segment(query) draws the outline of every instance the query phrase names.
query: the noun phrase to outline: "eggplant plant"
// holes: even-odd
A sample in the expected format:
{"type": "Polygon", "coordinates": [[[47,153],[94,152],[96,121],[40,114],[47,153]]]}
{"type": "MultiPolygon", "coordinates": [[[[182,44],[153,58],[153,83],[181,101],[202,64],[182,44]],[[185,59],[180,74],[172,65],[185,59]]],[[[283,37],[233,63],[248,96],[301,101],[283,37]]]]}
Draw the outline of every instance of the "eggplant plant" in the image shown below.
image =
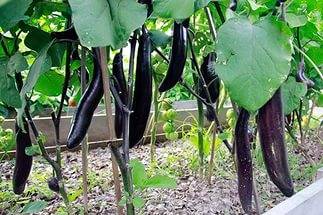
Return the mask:
{"type": "MultiPolygon", "coordinates": [[[[258,203],[254,209],[251,201],[258,202],[252,153],[259,141],[262,150],[264,163],[270,179],[286,197],[291,197],[295,193],[292,176],[289,166],[285,138],[286,131],[305,158],[315,163],[302,147],[306,140],[316,106],[322,107],[323,87],[322,58],[321,5],[315,0],[304,2],[267,1],[263,2],[238,1],[224,2],[205,0],[146,0],[50,1],[17,0],[0,2],[0,115],[14,116],[16,121],[15,144],[15,164],[12,177],[12,191],[22,196],[32,170],[33,156],[40,155],[53,167],[53,176],[48,179],[48,187],[62,196],[68,213],[74,213],[66,189],[61,145],[66,145],[67,150],[76,149],[85,140],[94,115],[103,97],[108,122],[107,133],[112,142],[108,144],[112,154],[115,191],[119,214],[136,214],[144,204],[144,199],[141,195],[149,188],[175,188],[175,180],[162,175],[148,175],[141,161],[132,159],[132,151],[146,142],[146,138],[151,134],[151,163],[157,162],[157,125],[162,122],[166,139],[172,141],[189,136],[197,147],[201,178],[206,177],[207,183],[212,184],[216,148],[225,146],[232,157],[232,163],[237,173],[237,188],[243,210],[247,213],[260,212],[258,203]],[[49,155],[46,148],[46,140],[36,124],[33,117],[44,111],[43,107],[49,107],[54,110],[51,115],[55,130],[56,160],[49,155]],[[198,107],[198,116],[188,135],[184,129],[186,122],[177,129],[178,121],[172,102],[182,99],[196,99],[198,107]],[[72,106],[76,108],[68,137],[62,137],[60,124],[63,112],[72,106]],[[229,105],[233,115],[226,120],[220,119],[220,111],[229,105]],[[113,123],[112,105],[116,111],[113,123]],[[123,184],[121,193],[119,170],[123,184]],[[205,123],[210,123],[209,129],[205,129],[205,123]],[[32,143],[32,133],[37,144],[32,143]],[[151,108],[154,113],[150,120],[151,108]],[[250,133],[250,123],[254,129],[250,133]]],[[[84,193],[87,193],[87,143],[83,143],[83,164],[84,193]]],[[[88,213],[87,200],[84,200],[84,212],[88,213]]],[[[26,205],[26,211],[32,211],[33,205],[26,205]]],[[[42,208],[47,207],[43,202],[35,202],[42,208]]],[[[8,143],[13,141],[2,137],[8,143]]]]}

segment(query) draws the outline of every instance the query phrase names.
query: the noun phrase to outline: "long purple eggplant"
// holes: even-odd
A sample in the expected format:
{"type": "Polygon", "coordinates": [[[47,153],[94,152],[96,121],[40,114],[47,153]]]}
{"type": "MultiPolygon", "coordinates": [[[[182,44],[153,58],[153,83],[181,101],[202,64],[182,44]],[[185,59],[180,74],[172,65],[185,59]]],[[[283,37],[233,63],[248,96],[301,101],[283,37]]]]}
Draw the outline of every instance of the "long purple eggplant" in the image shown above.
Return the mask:
{"type": "Polygon", "coordinates": [[[291,178],[288,165],[286,147],[285,149],[284,132],[284,120],[282,104],[281,95],[281,91],[282,90],[278,89],[273,96],[264,106],[259,109],[258,118],[258,127],[260,142],[262,149],[264,160],[265,165],[270,178],[273,182],[280,190],[284,195],[288,197],[292,196],[294,192],[292,179],[291,178]]]}
{"type": "Polygon", "coordinates": [[[93,77],[88,87],[82,97],[77,108],[70,131],[68,137],[67,144],[67,148],[71,149],[77,147],[81,143],[84,138],[91,123],[94,112],[103,96],[103,84],[100,59],[99,48],[93,48],[93,53],[94,57],[93,58],[94,64],[93,77]]]}
{"type": "Polygon", "coordinates": [[[165,77],[159,87],[159,92],[164,92],[170,89],[176,85],[176,84],[180,79],[183,73],[187,56],[187,32],[188,22],[186,19],[184,22],[179,24],[175,21],[174,23],[173,38],[171,54],[170,62],[169,65],[168,70],[165,77]]]}
{"type": "MultiPolygon", "coordinates": [[[[115,86],[120,98],[124,105],[127,103],[127,97],[128,95],[126,81],[124,73],[123,64],[123,59],[122,52],[118,52],[120,53],[116,54],[113,60],[113,66],[114,86],[115,86]]],[[[114,121],[116,135],[119,139],[122,135],[123,127],[123,112],[115,102],[115,123],[114,121]]]]}
{"type": "Polygon", "coordinates": [[[237,162],[238,184],[238,190],[240,201],[244,210],[248,214],[250,214],[252,210],[252,187],[253,179],[252,162],[252,158],[250,148],[248,125],[249,118],[250,116],[247,110],[241,108],[238,118],[235,129],[235,138],[236,150],[237,162]]]}
{"type": "Polygon", "coordinates": [[[201,80],[199,82],[200,88],[199,86],[200,92],[200,96],[205,99],[210,103],[215,103],[219,96],[220,88],[220,80],[215,70],[216,53],[214,52],[210,52],[205,58],[204,56],[203,62],[201,66],[201,72],[204,80],[205,80],[210,96],[211,102],[209,99],[206,91],[203,86],[203,84],[201,80]]]}
{"type": "Polygon", "coordinates": [[[23,120],[23,124],[25,131],[25,133],[22,129],[18,127],[17,122],[15,126],[16,136],[16,152],[15,156],[16,158],[13,177],[13,190],[15,194],[22,194],[24,191],[26,184],[28,178],[31,171],[33,158],[30,156],[26,155],[25,150],[26,148],[31,146],[32,144],[30,137],[28,124],[24,118],[23,120]]]}
{"type": "MultiPolygon", "coordinates": [[[[199,95],[203,98],[209,103],[215,103],[219,96],[220,88],[220,80],[217,73],[215,71],[215,65],[216,57],[217,57],[215,52],[210,52],[205,58],[204,56],[203,62],[201,66],[201,73],[206,84],[210,96],[210,100],[208,94],[203,85],[203,84],[202,80],[199,80],[199,95]]],[[[207,109],[205,113],[206,118],[210,121],[214,121],[216,113],[215,113],[213,108],[207,107],[207,109]]]]}
{"type": "Polygon", "coordinates": [[[135,146],[142,140],[146,127],[150,112],[152,97],[152,82],[151,59],[151,42],[148,34],[144,29],[142,34],[139,38],[139,44],[137,60],[136,73],[135,86],[133,100],[133,105],[132,109],[133,113],[130,115],[129,146],[130,148],[135,146]]]}

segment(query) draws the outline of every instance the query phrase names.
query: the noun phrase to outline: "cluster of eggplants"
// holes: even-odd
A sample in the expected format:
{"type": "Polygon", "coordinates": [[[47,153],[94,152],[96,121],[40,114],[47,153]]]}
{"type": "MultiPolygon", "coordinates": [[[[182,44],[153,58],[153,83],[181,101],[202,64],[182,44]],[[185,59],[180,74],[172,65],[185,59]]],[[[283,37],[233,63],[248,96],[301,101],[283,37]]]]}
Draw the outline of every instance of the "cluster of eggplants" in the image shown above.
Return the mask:
{"type": "MultiPolygon", "coordinates": [[[[202,80],[199,80],[199,95],[209,103],[215,103],[217,100],[219,96],[220,88],[220,80],[215,70],[216,54],[215,52],[210,52],[207,56],[203,58],[203,62],[200,69],[201,71],[202,76],[207,86],[207,92],[203,84],[202,80]]],[[[213,121],[215,118],[215,113],[213,108],[209,107],[207,107],[207,109],[205,113],[206,118],[210,121],[213,121]]]]}
{"type": "Polygon", "coordinates": [[[25,153],[26,148],[31,146],[32,144],[29,132],[28,122],[24,119],[23,120],[24,132],[22,128],[19,128],[18,124],[16,123],[15,127],[16,137],[16,152],[15,156],[16,158],[13,177],[13,190],[15,194],[22,194],[24,191],[26,184],[28,178],[31,171],[33,158],[25,153]]]}
{"type": "MultiPolygon", "coordinates": [[[[279,88],[270,100],[262,107],[258,110],[257,127],[265,165],[269,176],[271,180],[280,190],[285,196],[289,197],[294,194],[293,184],[289,170],[287,158],[287,154],[284,137],[284,128],[285,128],[281,95],[281,91],[279,88]]],[[[250,139],[248,133],[248,126],[249,114],[245,109],[241,109],[238,118],[235,129],[235,139],[237,162],[238,184],[238,190],[241,203],[243,208],[246,213],[251,213],[252,201],[252,160],[250,150],[250,139]]]]}
{"type": "Polygon", "coordinates": [[[235,139],[236,153],[237,163],[238,185],[238,191],[240,200],[243,208],[246,213],[249,214],[251,213],[252,205],[252,189],[253,179],[252,164],[252,160],[250,146],[250,139],[248,126],[248,122],[250,115],[246,109],[240,109],[238,119],[235,128],[235,139]]]}
{"type": "Polygon", "coordinates": [[[284,134],[284,127],[285,129],[281,95],[281,91],[282,90],[278,89],[270,100],[262,107],[259,110],[257,123],[261,147],[263,153],[264,161],[269,177],[285,196],[289,197],[293,195],[294,192],[293,183],[290,175],[287,158],[287,153],[285,145],[284,134]]]}
{"type": "MultiPolygon", "coordinates": [[[[113,78],[114,85],[123,104],[127,104],[127,100],[128,94],[126,81],[123,68],[123,59],[122,52],[118,52],[115,56],[113,60],[113,70],[112,68],[114,80],[113,78]]],[[[115,103],[115,122],[114,120],[115,128],[115,132],[118,139],[122,136],[123,126],[123,110],[115,103]]]]}
{"type": "MultiPolygon", "coordinates": [[[[145,131],[149,116],[150,112],[152,97],[152,82],[151,59],[151,41],[146,29],[143,28],[142,33],[139,38],[139,44],[137,58],[135,78],[135,82],[133,100],[129,125],[129,147],[131,148],[138,144],[142,139],[145,131]]],[[[128,91],[125,77],[123,69],[122,52],[116,54],[113,61],[113,84],[123,105],[127,105],[128,99],[128,91]]],[[[123,111],[115,101],[115,128],[116,136],[120,138],[123,132],[124,120],[125,115],[123,111]]]]}
{"type": "Polygon", "coordinates": [[[137,58],[136,71],[136,75],[134,93],[133,99],[132,112],[130,116],[129,135],[129,147],[132,147],[136,145],[142,140],[146,127],[150,112],[152,97],[152,82],[151,59],[151,41],[149,35],[144,28],[142,34],[139,38],[139,44],[137,58]]]}
{"type": "Polygon", "coordinates": [[[165,77],[159,87],[159,92],[164,92],[174,87],[179,80],[181,79],[184,69],[187,56],[187,48],[188,44],[187,39],[188,33],[187,29],[189,24],[189,20],[186,20],[181,23],[174,22],[173,37],[171,55],[169,66],[165,77]]]}
{"type": "Polygon", "coordinates": [[[93,77],[90,83],[82,97],[80,101],[75,114],[73,120],[68,137],[67,143],[67,147],[70,149],[77,147],[81,143],[85,136],[90,125],[94,112],[103,96],[103,81],[102,77],[100,57],[99,48],[93,48],[93,63],[94,61],[93,77]]]}

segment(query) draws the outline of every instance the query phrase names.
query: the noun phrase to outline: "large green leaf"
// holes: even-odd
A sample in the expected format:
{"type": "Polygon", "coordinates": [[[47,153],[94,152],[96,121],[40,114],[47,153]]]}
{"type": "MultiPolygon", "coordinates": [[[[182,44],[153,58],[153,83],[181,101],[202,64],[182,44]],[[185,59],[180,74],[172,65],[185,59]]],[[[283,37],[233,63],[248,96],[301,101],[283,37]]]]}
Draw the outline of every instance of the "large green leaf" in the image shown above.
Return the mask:
{"type": "Polygon", "coordinates": [[[208,5],[208,3],[212,0],[195,0],[194,5],[194,10],[196,11],[208,5]]]}
{"type": "Polygon", "coordinates": [[[25,214],[32,214],[41,212],[47,205],[48,203],[45,201],[40,200],[40,201],[29,202],[29,203],[24,206],[22,213],[25,214]]]}
{"type": "MultiPolygon", "coordinates": [[[[2,38],[5,42],[5,44],[7,48],[7,50],[13,50],[14,48],[15,43],[15,39],[10,37],[2,37],[2,38]]],[[[0,46],[0,57],[7,57],[7,55],[4,51],[2,46],[0,46]]],[[[20,38],[19,41],[20,43],[20,38]]]]}
{"type": "Polygon", "coordinates": [[[286,115],[290,113],[294,110],[299,107],[300,103],[300,99],[304,96],[305,96],[307,89],[305,85],[305,84],[297,82],[296,81],[294,77],[289,77],[285,83],[284,82],[281,88],[282,90],[282,95],[284,114],[286,115]]]}
{"type": "Polygon", "coordinates": [[[290,27],[292,28],[304,26],[307,22],[307,17],[304,15],[298,15],[291,13],[286,13],[286,20],[290,27]]]}
{"type": "Polygon", "coordinates": [[[3,4],[0,4],[0,27],[5,31],[9,30],[11,28],[16,25],[19,21],[27,19],[28,17],[24,15],[32,1],[33,0],[10,0],[3,4]]]}
{"type": "Polygon", "coordinates": [[[229,20],[219,29],[217,49],[218,59],[216,65],[216,70],[228,89],[231,98],[240,106],[252,112],[257,110],[266,103],[285,80],[290,72],[290,64],[292,51],[291,46],[291,34],[288,28],[284,23],[277,21],[272,18],[267,18],[255,23],[251,23],[248,19],[236,17],[229,20]]]}
{"type": "Polygon", "coordinates": [[[51,37],[49,33],[42,30],[33,26],[26,25],[22,25],[22,29],[28,33],[25,38],[24,42],[27,47],[37,52],[38,52],[51,41],[51,37]]]}
{"type": "Polygon", "coordinates": [[[49,49],[52,45],[54,41],[55,40],[53,40],[44,47],[38,54],[36,59],[33,63],[31,67],[27,77],[24,85],[20,93],[20,98],[22,102],[21,109],[20,107],[17,111],[17,115],[18,123],[19,127],[23,127],[22,124],[22,118],[26,104],[25,95],[32,90],[36,83],[40,75],[49,68],[50,68],[51,63],[51,59],[52,58],[48,57],[47,53],[49,49]]]}
{"type": "Polygon", "coordinates": [[[11,107],[20,108],[22,104],[21,103],[20,96],[15,84],[15,80],[13,76],[8,75],[8,70],[7,68],[8,60],[4,58],[2,60],[0,57],[0,100],[11,107]]]}
{"type": "MultiPolygon", "coordinates": [[[[22,25],[24,26],[22,27],[24,31],[28,31],[28,33],[24,41],[25,45],[29,48],[37,52],[38,52],[49,43],[50,43],[52,39],[50,35],[50,33],[44,31],[33,26],[26,25],[22,25]]],[[[51,58],[53,66],[54,67],[60,67],[61,65],[65,50],[65,44],[61,43],[56,43],[49,49],[48,54],[51,58]]]]}
{"type": "MultiPolygon", "coordinates": [[[[319,66],[323,64],[323,46],[319,47],[310,47],[308,51],[306,53],[311,59],[312,60],[313,60],[316,65],[319,66]]],[[[311,65],[309,64],[309,66],[313,66],[311,65]]]]}
{"type": "Polygon", "coordinates": [[[133,199],[133,204],[135,208],[142,208],[144,206],[145,202],[142,197],[138,196],[134,196],[133,199]]]}
{"type": "Polygon", "coordinates": [[[52,70],[42,74],[39,78],[34,88],[35,88],[35,90],[45,95],[50,96],[57,96],[61,94],[62,87],[64,82],[64,76],[61,74],[60,74],[53,70],[52,70]]]}
{"type": "Polygon", "coordinates": [[[154,6],[154,10],[153,14],[154,16],[158,16],[162,18],[184,19],[187,18],[193,14],[194,12],[195,1],[193,0],[156,0],[153,2],[154,6]]]}
{"type": "Polygon", "coordinates": [[[150,38],[152,42],[155,47],[160,47],[165,48],[171,40],[171,37],[162,31],[156,30],[152,30],[150,31],[149,32],[150,38]]]}
{"type": "Polygon", "coordinates": [[[142,25],[145,21],[147,14],[147,10],[145,5],[137,3],[137,0],[95,0],[97,1],[89,0],[69,0],[72,10],[72,17],[75,28],[82,44],[82,45],[94,47],[99,46],[111,46],[116,49],[122,47],[127,41],[132,31],[133,31],[142,25]]]}
{"type": "Polygon", "coordinates": [[[130,161],[131,169],[132,167],[132,172],[133,182],[135,186],[142,187],[144,183],[147,179],[146,170],[145,172],[145,167],[138,159],[134,159],[130,161]]]}
{"type": "Polygon", "coordinates": [[[26,60],[20,52],[17,52],[10,58],[7,66],[8,70],[8,74],[10,74],[13,78],[16,72],[17,73],[18,73],[27,69],[28,69],[28,64],[26,60]]]}
{"type": "Polygon", "coordinates": [[[144,186],[148,188],[168,188],[172,189],[176,187],[176,180],[167,176],[163,175],[156,175],[146,180],[144,186]]]}

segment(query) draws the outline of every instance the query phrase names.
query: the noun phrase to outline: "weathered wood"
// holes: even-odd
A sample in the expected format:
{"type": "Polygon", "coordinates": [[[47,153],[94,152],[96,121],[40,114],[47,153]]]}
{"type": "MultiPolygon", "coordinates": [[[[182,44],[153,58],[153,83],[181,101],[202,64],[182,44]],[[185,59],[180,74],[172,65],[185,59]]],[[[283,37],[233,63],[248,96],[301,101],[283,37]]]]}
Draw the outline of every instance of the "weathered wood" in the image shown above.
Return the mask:
{"type": "MultiPolygon", "coordinates": [[[[107,137],[107,122],[105,114],[102,106],[100,106],[96,112],[92,120],[88,133],[88,142],[99,142],[106,141],[107,137]]],[[[180,126],[182,121],[191,116],[197,117],[197,110],[196,101],[181,101],[174,103],[174,107],[177,112],[176,122],[176,126],[180,126]]],[[[46,143],[46,147],[55,146],[55,132],[52,121],[51,117],[42,117],[40,118],[34,118],[34,121],[38,129],[45,135],[47,139],[46,143]]],[[[73,115],[74,110],[72,108],[69,112],[69,116],[62,115],[60,129],[61,143],[63,146],[65,145],[73,115]]],[[[13,119],[7,119],[4,124],[4,128],[10,128],[14,130],[15,120],[13,119]]],[[[219,119],[221,122],[225,122],[226,111],[229,109],[225,108],[219,112],[219,119]]],[[[158,123],[157,133],[159,134],[163,133],[162,128],[162,123],[158,123]]],[[[192,121],[192,117],[185,122],[190,124],[192,121]]],[[[209,125],[206,119],[205,121],[205,125],[209,125]]],[[[150,118],[152,115],[153,111],[151,111],[150,118]]],[[[34,137],[32,136],[34,142],[34,137]]]]}
{"type": "Polygon", "coordinates": [[[282,202],[267,212],[262,215],[319,215],[323,215],[323,178],[300,191],[290,198],[282,202]]]}

